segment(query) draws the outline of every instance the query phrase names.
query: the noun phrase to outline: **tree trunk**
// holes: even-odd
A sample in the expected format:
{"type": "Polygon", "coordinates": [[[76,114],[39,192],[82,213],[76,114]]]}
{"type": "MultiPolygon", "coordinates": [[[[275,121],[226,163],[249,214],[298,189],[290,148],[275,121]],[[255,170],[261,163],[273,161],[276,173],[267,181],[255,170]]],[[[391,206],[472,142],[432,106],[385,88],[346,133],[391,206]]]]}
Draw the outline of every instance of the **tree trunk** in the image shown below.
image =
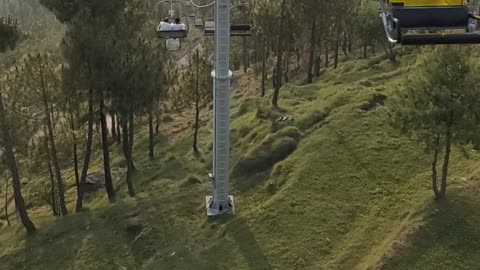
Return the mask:
{"type": "Polygon", "coordinates": [[[301,64],[301,60],[302,52],[301,50],[297,48],[295,51],[296,55],[296,71],[300,70],[301,64]]]}
{"type": "Polygon", "coordinates": [[[340,28],[341,27],[338,27],[335,39],[334,56],[334,68],[335,70],[338,66],[339,54],[339,45],[340,33],[338,32],[340,28]]]}
{"type": "Polygon", "coordinates": [[[266,81],[267,77],[266,70],[266,64],[267,56],[265,55],[266,45],[266,39],[267,38],[263,37],[262,54],[262,72],[261,91],[261,97],[264,97],[266,92],[266,81]]]}
{"type": "Polygon", "coordinates": [[[111,115],[112,137],[114,141],[116,140],[117,136],[116,124],[115,113],[113,112],[112,111],[111,115]]]}
{"type": "MultiPolygon", "coordinates": [[[[48,141],[47,137],[45,135],[44,148],[47,154],[47,163],[50,180],[50,186],[51,184],[50,192],[50,196],[52,212],[53,216],[58,216],[59,214],[57,210],[57,200],[54,175],[52,169],[51,158],[49,150],[48,141]]],[[[47,133],[45,130],[45,134],[47,133]]],[[[46,130],[46,128],[43,129],[46,130]]]]}
{"type": "Polygon", "coordinates": [[[363,47],[363,58],[366,59],[367,57],[367,49],[368,45],[367,47],[367,42],[364,42],[363,47]]]}
{"type": "Polygon", "coordinates": [[[319,47],[315,50],[317,50],[315,64],[314,71],[315,69],[315,76],[318,77],[320,76],[321,66],[322,45],[321,38],[321,33],[318,34],[317,43],[317,47],[319,47]]]}
{"type": "Polygon", "coordinates": [[[285,60],[285,66],[284,79],[286,84],[290,83],[289,82],[289,64],[290,54],[291,53],[287,52],[287,56],[285,60]]]}
{"type": "Polygon", "coordinates": [[[5,174],[5,198],[4,207],[5,217],[8,226],[11,226],[9,215],[8,208],[8,192],[9,184],[8,186],[9,180],[7,174],[5,174]]]}
{"type": "Polygon", "coordinates": [[[5,152],[4,153],[6,160],[6,162],[10,170],[13,184],[14,196],[15,205],[21,221],[28,233],[35,233],[36,231],[35,226],[28,216],[27,210],[25,204],[24,199],[21,192],[21,183],[16,160],[13,149],[11,136],[5,115],[5,112],[3,104],[2,90],[0,87],[0,131],[2,138],[4,148],[5,152]]]}
{"type": "Polygon", "coordinates": [[[199,106],[200,101],[199,84],[199,60],[198,49],[197,51],[197,57],[196,72],[195,93],[195,109],[196,115],[195,120],[194,131],[194,135],[193,148],[194,154],[199,154],[198,145],[197,147],[198,141],[199,120],[200,109],[199,106]]]}
{"type": "Polygon", "coordinates": [[[315,58],[316,42],[316,30],[317,16],[314,16],[312,24],[311,33],[310,50],[309,61],[307,71],[307,83],[309,83],[309,84],[313,82],[313,70],[315,58]]]}
{"type": "Polygon", "coordinates": [[[117,114],[117,134],[118,132],[117,137],[117,145],[120,145],[122,143],[121,140],[122,136],[121,135],[121,129],[120,118],[117,114]]]}
{"type": "Polygon", "coordinates": [[[244,73],[247,73],[248,67],[248,62],[247,45],[247,40],[245,35],[243,38],[243,55],[244,73]]]}
{"type": "Polygon", "coordinates": [[[68,213],[65,202],[65,194],[62,176],[61,174],[59,162],[58,158],[57,153],[51,116],[52,112],[50,111],[49,104],[43,77],[42,70],[40,70],[41,91],[42,91],[45,118],[48,134],[47,134],[49,142],[50,157],[51,157],[53,165],[55,177],[57,182],[58,190],[59,201],[61,213],[63,215],[67,215],[68,213]]]}
{"type": "Polygon", "coordinates": [[[254,40],[254,53],[253,57],[254,64],[255,66],[258,62],[258,36],[256,33],[254,40]]]}
{"type": "Polygon", "coordinates": [[[133,157],[134,136],[134,116],[133,109],[131,109],[129,116],[129,121],[128,119],[129,125],[128,124],[129,129],[128,133],[129,137],[128,139],[129,153],[132,172],[136,171],[136,168],[134,164],[133,157]]]}
{"type": "Polygon", "coordinates": [[[127,168],[127,172],[126,179],[128,190],[130,196],[133,197],[135,196],[135,193],[132,180],[132,167],[131,156],[129,152],[130,150],[129,135],[128,120],[129,119],[125,116],[121,118],[122,131],[123,137],[123,152],[125,157],[127,168]]]}
{"type": "Polygon", "coordinates": [[[452,134],[449,126],[447,131],[446,138],[445,152],[443,165],[442,170],[442,174],[440,192],[440,198],[445,198],[446,194],[447,184],[448,172],[450,155],[451,151],[451,140],[452,134]]]}
{"type": "Polygon", "coordinates": [[[440,196],[437,183],[437,168],[438,152],[439,136],[437,136],[435,147],[434,158],[433,157],[432,168],[432,189],[434,193],[435,198],[437,201],[440,197],[440,196]]]}
{"type": "Polygon", "coordinates": [[[155,134],[158,135],[159,133],[160,123],[161,119],[161,115],[158,111],[158,107],[157,109],[157,113],[155,113],[155,122],[156,120],[155,127],[155,134]]]}
{"type": "Polygon", "coordinates": [[[275,109],[278,108],[278,99],[280,90],[282,83],[282,66],[283,62],[282,58],[283,54],[283,34],[284,24],[286,13],[286,0],[282,0],[281,12],[280,25],[280,34],[278,35],[277,54],[276,75],[274,92],[272,102],[272,104],[275,109]]]}
{"type": "Polygon", "coordinates": [[[352,35],[351,32],[348,36],[348,52],[351,53],[352,53],[353,49],[353,44],[351,43],[353,43],[352,39],[352,35]]]}
{"type": "Polygon", "coordinates": [[[75,180],[77,192],[77,197],[79,196],[80,188],[80,178],[79,174],[78,155],[78,148],[77,143],[75,122],[73,114],[72,109],[70,109],[70,120],[72,135],[73,147],[73,160],[74,166],[75,180]]]}
{"type": "Polygon", "coordinates": [[[90,87],[88,95],[88,124],[87,139],[83,165],[80,181],[80,190],[78,198],[77,196],[76,211],[78,212],[82,209],[83,205],[83,201],[84,187],[86,180],[88,172],[91,156],[92,147],[93,141],[93,124],[94,120],[93,105],[93,89],[90,87]]]}
{"type": "Polygon", "coordinates": [[[149,156],[150,160],[154,160],[155,156],[154,155],[154,136],[153,115],[153,105],[149,110],[148,114],[149,130],[149,156]]]}
{"type": "Polygon", "coordinates": [[[325,68],[328,68],[329,64],[329,57],[328,44],[326,41],[325,46],[324,52],[325,58],[325,68]]]}
{"type": "Polygon", "coordinates": [[[198,147],[198,136],[199,128],[200,114],[199,99],[197,99],[196,104],[196,113],[194,131],[194,137],[193,146],[193,150],[195,154],[199,154],[200,153],[198,147]]]}
{"type": "Polygon", "coordinates": [[[277,75],[276,70],[276,68],[274,68],[272,74],[272,88],[274,88],[275,90],[276,86],[276,80],[277,76],[276,73],[277,75]]]}
{"type": "Polygon", "coordinates": [[[104,97],[101,91],[99,95],[100,97],[99,105],[100,113],[101,134],[102,140],[103,162],[104,163],[105,185],[106,190],[110,201],[114,201],[116,196],[115,191],[113,184],[110,165],[109,145],[108,138],[108,130],[106,116],[104,109],[105,109],[104,101],[104,97]]]}
{"type": "Polygon", "coordinates": [[[347,36],[347,32],[345,31],[344,30],[343,35],[342,50],[344,55],[346,56],[348,55],[347,48],[348,45],[347,44],[348,41],[347,36]]]}

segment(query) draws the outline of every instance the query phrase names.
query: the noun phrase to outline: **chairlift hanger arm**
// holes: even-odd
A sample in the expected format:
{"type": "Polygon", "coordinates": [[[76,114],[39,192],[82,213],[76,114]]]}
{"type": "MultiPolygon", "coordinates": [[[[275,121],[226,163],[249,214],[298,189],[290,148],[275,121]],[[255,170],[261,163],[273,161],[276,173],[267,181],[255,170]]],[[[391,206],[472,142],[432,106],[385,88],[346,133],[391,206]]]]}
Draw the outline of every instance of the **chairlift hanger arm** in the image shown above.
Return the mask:
{"type": "MultiPolygon", "coordinates": [[[[217,1],[212,1],[212,2],[208,4],[202,5],[196,3],[192,0],[189,0],[191,4],[197,8],[204,8],[209,7],[215,4],[216,2],[217,1]]],[[[231,7],[231,8],[241,6],[248,6],[250,2],[250,0],[249,0],[245,2],[240,2],[240,3],[236,5],[231,7]]],[[[167,1],[169,0],[165,0],[163,1],[167,1]]]]}
{"type": "Polygon", "coordinates": [[[196,3],[193,0],[189,0],[191,4],[197,8],[204,8],[209,7],[214,5],[216,1],[212,1],[211,3],[204,5],[200,5],[196,3]]]}

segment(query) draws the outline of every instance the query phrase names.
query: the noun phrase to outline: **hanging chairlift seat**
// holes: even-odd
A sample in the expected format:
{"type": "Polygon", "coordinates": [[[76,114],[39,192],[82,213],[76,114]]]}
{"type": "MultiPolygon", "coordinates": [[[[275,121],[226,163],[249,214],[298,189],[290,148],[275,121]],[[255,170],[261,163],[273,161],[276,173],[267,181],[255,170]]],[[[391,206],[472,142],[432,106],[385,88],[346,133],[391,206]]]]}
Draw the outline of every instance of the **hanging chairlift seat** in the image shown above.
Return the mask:
{"type": "Polygon", "coordinates": [[[207,36],[214,36],[215,32],[215,22],[213,21],[206,21],[204,25],[204,35],[207,36]]]}
{"type": "Polygon", "coordinates": [[[197,17],[194,22],[195,29],[196,28],[200,29],[204,28],[204,23],[202,18],[197,17]]]}
{"type": "Polygon", "coordinates": [[[186,38],[188,35],[188,23],[185,27],[185,29],[175,30],[168,29],[166,30],[162,30],[161,27],[161,23],[157,28],[157,37],[166,39],[177,38],[186,38]]]}
{"type": "MultiPolygon", "coordinates": [[[[251,25],[247,24],[231,24],[230,29],[230,36],[251,36],[252,34],[251,27],[252,29],[251,25]]],[[[215,22],[213,21],[207,21],[205,22],[204,31],[204,35],[207,36],[214,36],[215,32],[215,22]]]]}
{"type": "MultiPolygon", "coordinates": [[[[470,12],[469,6],[463,5],[463,0],[428,0],[436,5],[428,6],[417,6],[418,1],[408,0],[390,0],[387,9],[385,9],[385,0],[381,0],[381,15],[386,34],[390,42],[405,45],[424,45],[447,44],[473,44],[480,43],[480,35],[476,30],[476,25],[475,20],[479,20],[475,13],[470,12]]],[[[425,0],[422,2],[429,2],[425,0]]]]}
{"type": "Polygon", "coordinates": [[[250,24],[232,24],[230,30],[230,35],[233,36],[252,36],[252,32],[251,30],[252,28],[250,24]]]}

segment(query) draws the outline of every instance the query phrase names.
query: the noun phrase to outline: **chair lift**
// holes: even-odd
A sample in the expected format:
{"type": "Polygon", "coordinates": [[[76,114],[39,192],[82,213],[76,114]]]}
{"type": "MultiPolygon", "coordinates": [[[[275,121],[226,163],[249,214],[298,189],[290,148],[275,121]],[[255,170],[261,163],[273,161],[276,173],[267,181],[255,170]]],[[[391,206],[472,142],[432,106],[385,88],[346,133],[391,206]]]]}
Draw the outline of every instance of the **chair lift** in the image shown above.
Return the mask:
{"type": "MultiPolygon", "coordinates": [[[[233,36],[252,36],[252,27],[250,23],[247,23],[243,22],[241,23],[233,23],[231,24],[230,35],[233,36]]],[[[235,19],[244,18],[248,18],[247,14],[247,5],[249,4],[243,3],[242,4],[236,5],[231,8],[231,10],[237,10],[241,12],[239,14],[238,12],[234,18],[235,19]]]]}
{"type": "MultiPolygon", "coordinates": [[[[243,23],[232,23],[230,26],[230,36],[251,36],[252,34],[252,28],[251,24],[243,23]]],[[[215,32],[215,22],[212,20],[208,20],[205,22],[204,29],[204,36],[214,36],[215,32]]],[[[231,10],[235,8],[242,9],[247,6],[245,5],[238,5],[236,6],[232,6],[231,10]]]]}
{"type": "MultiPolygon", "coordinates": [[[[185,29],[175,30],[168,29],[168,30],[161,30],[161,24],[159,24],[156,30],[158,38],[166,39],[166,44],[167,50],[176,51],[181,49],[181,43],[180,39],[187,38],[189,30],[189,25],[188,18],[183,18],[182,14],[182,8],[180,7],[179,17],[183,19],[185,24],[185,29]]],[[[170,7],[168,17],[173,20],[175,17],[174,3],[182,3],[179,1],[173,0],[161,1],[160,3],[166,2],[170,3],[170,7]]]]}
{"type": "Polygon", "coordinates": [[[480,44],[480,33],[477,29],[477,22],[480,18],[477,14],[478,10],[478,0],[467,1],[461,0],[380,0],[380,16],[382,20],[387,38],[391,43],[405,45],[424,45],[447,44],[480,44]]]}
{"type": "Polygon", "coordinates": [[[200,17],[196,17],[194,23],[195,28],[200,29],[202,29],[204,27],[204,23],[202,18],[200,17]]]}
{"type": "Polygon", "coordinates": [[[204,36],[214,36],[215,32],[215,21],[211,20],[206,20],[204,26],[204,36]]]}

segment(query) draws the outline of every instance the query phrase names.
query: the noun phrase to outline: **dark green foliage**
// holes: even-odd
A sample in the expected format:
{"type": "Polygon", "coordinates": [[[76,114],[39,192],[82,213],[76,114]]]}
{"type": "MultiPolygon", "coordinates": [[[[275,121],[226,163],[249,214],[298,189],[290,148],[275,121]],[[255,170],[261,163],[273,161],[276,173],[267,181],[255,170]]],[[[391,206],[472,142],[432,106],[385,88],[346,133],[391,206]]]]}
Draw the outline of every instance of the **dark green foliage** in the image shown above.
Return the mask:
{"type": "Polygon", "coordinates": [[[432,168],[432,189],[437,200],[445,198],[451,149],[452,145],[480,144],[480,110],[478,105],[480,101],[480,88],[476,85],[477,67],[473,64],[469,48],[457,46],[447,46],[425,51],[419,58],[417,67],[405,84],[405,88],[397,91],[389,107],[390,123],[402,132],[423,143],[427,151],[431,152],[433,157],[432,168]],[[437,167],[437,163],[443,153],[443,165],[440,171],[437,167]],[[438,189],[437,178],[441,178],[440,187],[438,189]]]}
{"type": "Polygon", "coordinates": [[[110,18],[111,23],[115,20],[115,16],[110,16],[123,9],[125,1],[123,0],[104,0],[100,1],[82,0],[40,0],[41,4],[51,10],[56,16],[58,20],[65,23],[69,23],[76,19],[76,16],[78,16],[84,12],[89,11],[93,17],[99,17],[110,18]]]}
{"type": "Polygon", "coordinates": [[[374,1],[362,1],[362,5],[360,7],[358,12],[354,18],[354,25],[355,33],[361,41],[368,45],[374,45],[377,43],[386,43],[386,39],[384,35],[384,31],[378,15],[378,4],[374,1]]]}
{"type": "Polygon", "coordinates": [[[417,67],[411,74],[404,87],[396,91],[396,94],[389,103],[389,110],[390,122],[401,131],[425,143],[430,150],[434,149],[435,135],[440,134],[440,146],[444,144],[445,134],[449,128],[453,133],[453,144],[462,144],[475,143],[479,142],[479,135],[480,97],[480,90],[476,85],[477,70],[472,61],[469,48],[457,46],[449,46],[447,47],[439,47],[432,50],[425,49],[424,53],[419,58],[417,67]]]}

